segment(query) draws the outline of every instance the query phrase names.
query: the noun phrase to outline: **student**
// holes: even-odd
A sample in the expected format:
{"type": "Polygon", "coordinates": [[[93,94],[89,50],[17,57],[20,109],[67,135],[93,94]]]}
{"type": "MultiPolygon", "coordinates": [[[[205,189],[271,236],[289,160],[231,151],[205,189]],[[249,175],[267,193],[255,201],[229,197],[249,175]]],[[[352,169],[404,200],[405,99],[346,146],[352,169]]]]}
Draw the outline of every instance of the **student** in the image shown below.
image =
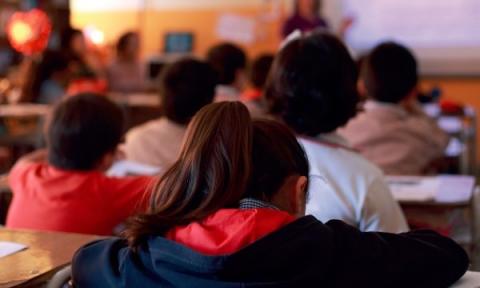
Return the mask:
{"type": "Polygon", "coordinates": [[[120,37],[116,46],[116,59],[111,63],[107,69],[107,75],[110,91],[125,93],[142,92],[145,90],[145,68],[139,59],[140,49],[140,38],[138,33],[134,32],[127,32],[120,37]]]}
{"type": "Polygon", "coordinates": [[[250,84],[250,88],[246,90],[242,93],[241,100],[244,101],[250,101],[259,102],[261,101],[269,73],[274,59],[274,56],[270,54],[265,54],[259,56],[253,61],[249,70],[248,76],[250,84]]]}
{"type": "Polygon", "coordinates": [[[111,165],[115,157],[116,148],[123,136],[124,122],[122,110],[105,97],[98,95],[84,94],[69,98],[58,105],[54,111],[47,128],[47,151],[36,152],[19,160],[9,174],[9,183],[13,193],[13,199],[8,213],[6,226],[10,228],[54,231],[106,235],[111,235],[115,227],[135,212],[145,208],[146,192],[152,178],[146,177],[108,178],[104,173],[111,165]]]}
{"type": "Polygon", "coordinates": [[[164,116],[159,119],[147,123],[130,131],[127,135],[126,140],[125,151],[127,159],[138,162],[167,169],[177,158],[187,125],[196,112],[206,105],[212,102],[215,94],[215,88],[217,81],[215,73],[209,65],[201,61],[187,58],[179,61],[167,68],[165,72],[161,77],[160,93],[164,116]]]}
{"type": "Polygon", "coordinates": [[[294,13],[287,19],[283,25],[282,30],[282,35],[284,39],[289,35],[296,30],[300,30],[302,32],[307,32],[321,28],[328,28],[328,23],[322,15],[321,16],[322,1],[318,0],[294,0],[294,13]]]}
{"type": "Polygon", "coordinates": [[[73,75],[69,65],[72,64],[72,59],[66,55],[66,54],[54,51],[46,51],[43,55],[42,59],[38,65],[36,72],[33,76],[32,89],[33,102],[44,104],[54,104],[63,98],[66,93],[66,89],[73,75]]]}
{"type": "Polygon", "coordinates": [[[239,47],[230,43],[223,43],[215,46],[210,49],[207,54],[207,61],[214,69],[216,71],[219,78],[219,84],[216,89],[215,102],[232,101],[242,101],[247,107],[253,117],[258,118],[263,117],[265,113],[259,105],[251,100],[243,101],[241,98],[242,94],[248,84],[246,71],[247,63],[247,54],[239,47]]]}
{"type": "Polygon", "coordinates": [[[84,35],[82,31],[74,28],[68,28],[62,33],[60,41],[61,47],[61,52],[66,54],[69,57],[75,59],[78,63],[78,74],[82,76],[96,77],[104,74],[104,69],[103,64],[97,56],[92,53],[88,47],[87,42],[84,35]]]}
{"type": "Polygon", "coordinates": [[[73,258],[73,284],[77,287],[308,287],[448,287],[464,274],[468,265],[468,257],[462,248],[449,239],[429,231],[410,232],[398,235],[383,233],[363,233],[337,219],[324,224],[310,216],[304,217],[308,170],[308,163],[305,153],[293,135],[284,125],[268,120],[252,122],[246,108],[238,103],[216,103],[203,108],[194,118],[190,126],[179,158],[169,171],[156,183],[148,213],[132,219],[126,234],[127,239],[107,239],[92,243],[79,250],[73,258]]]}
{"type": "Polygon", "coordinates": [[[349,141],[352,146],[363,154],[367,158],[382,168],[386,174],[407,175],[418,175],[423,173],[433,161],[442,157],[448,144],[448,136],[421,109],[417,103],[418,91],[418,76],[416,59],[408,49],[396,43],[384,43],[375,48],[363,63],[362,76],[363,84],[370,99],[364,106],[364,112],[360,114],[339,132],[349,141]]]}
{"type": "Polygon", "coordinates": [[[334,36],[328,33],[318,32],[291,42],[279,52],[273,65],[266,91],[266,96],[270,112],[290,126],[297,134],[308,155],[311,171],[310,197],[307,206],[307,213],[314,215],[320,220],[325,222],[331,219],[340,219],[364,231],[404,232],[408,230],[406,221],[399,206],[392,196],[381,171],[346,144],[346,141],[334,132],[355,115],[358,98],[356,87],[357,73],[355,64],[345,46],[334,36]]]}
{"type": "Polygon", "coordinates": [[[217,73],[219,82],[216,91],[215,102],[228,101],[239,101],[241,93],[245,89],[247,82],[246,72],[247,62],[247,57],[244,51],[239,47],[230,43],[222,43],[211,48],[208,52],[206,57],[207,61],[217,73]]]}
{"type": "MultiPolygon", "coordinates": [[[[282,29],[282,38],[286,38],[295,31],[299,31],[303,33],[321,29],[330,29],[330,26],[327,20],[322,14],[324,4],[322,0],[295,0],[293,3],[293,14],[284,22],[282,29]]],[[[341,22],[336,33],[342,38],[348,30],[354,23],[354,19],[351,17],[344,17],[341,22]]]]}

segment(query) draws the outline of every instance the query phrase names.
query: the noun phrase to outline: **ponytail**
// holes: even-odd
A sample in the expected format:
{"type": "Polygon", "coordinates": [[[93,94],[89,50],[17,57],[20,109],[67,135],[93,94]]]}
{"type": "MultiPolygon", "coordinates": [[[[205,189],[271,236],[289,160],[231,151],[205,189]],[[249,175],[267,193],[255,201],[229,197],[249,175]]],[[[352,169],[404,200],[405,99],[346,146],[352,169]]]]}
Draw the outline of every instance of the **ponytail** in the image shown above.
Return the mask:
{"type": "Polygon", "coordinates": [[[135,249],[150,235],[163,235],[174,227],[188,224],[192,222],[201,220],[221,208],[236,207],[243,196],[248,184],[251,170],[252,132],[252,122],[247,108],[239,102],[223,102],[209,105],[200,110],[189,125],[179,158],[173,165],[154,186],[149,208],[147,213],[133,218],[129,221],[125,235],[131,247],[135,249]]]}

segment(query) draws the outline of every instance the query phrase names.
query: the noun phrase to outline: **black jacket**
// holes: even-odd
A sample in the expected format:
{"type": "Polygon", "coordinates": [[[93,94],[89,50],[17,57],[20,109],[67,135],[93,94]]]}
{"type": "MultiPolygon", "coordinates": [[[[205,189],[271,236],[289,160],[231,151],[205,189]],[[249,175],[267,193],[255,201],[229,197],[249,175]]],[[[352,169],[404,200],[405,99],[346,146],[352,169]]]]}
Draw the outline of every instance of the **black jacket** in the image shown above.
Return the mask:
{"type": "Polygon", "coordinates": [[[133,253],[122,239],[110,239],[92,243],[83,248],[75,255],[73,263],[73,278],[75,287],[199,287],[220,288],[243,287],[395,287],[409,288],[416,287],[448,287],[463,275],[467,269],[469,261],[465,251],[451,240],[429,231],[418,231],[397,235],[385,233],[363,233],[339,221],[333,221],[323,224],[311,216],[303,217],[231,255],[215,257],[202,255],[186,247],[161,237],[152,237],[137,253],[133,253]]]}

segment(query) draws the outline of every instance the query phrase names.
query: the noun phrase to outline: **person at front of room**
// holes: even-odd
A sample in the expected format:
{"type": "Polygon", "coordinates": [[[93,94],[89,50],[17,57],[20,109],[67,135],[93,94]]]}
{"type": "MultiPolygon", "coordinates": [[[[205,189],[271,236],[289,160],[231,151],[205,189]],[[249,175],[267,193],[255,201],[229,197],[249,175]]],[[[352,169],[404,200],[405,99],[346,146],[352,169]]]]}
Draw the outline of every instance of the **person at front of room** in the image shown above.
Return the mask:
{"type": "Polygon", "coordinates": [[[362,75],[362,81],[369,99],[364,106],[364,111],[349,122],[347,126],[338,132],[347,139],[351,145],[371,161],[379,166],[386,174],[395,175],[421,175],[428,171],[432,163],[442,158],[449,142],[449,136],[439,128],[433,119],[429,118],[423,111],[418,103],[418,81],[417,62],[413,54],[405,47],[398,44],[389,42],[377,46],[363,62],[362,75]]]}
{"type": "MultiPolygon", "coordinates": [[[[294,0],[294,8],[293,15],[287,19],[282,28],[282,36],[285,38],[295,31],[297,30],[303,33],[323,28],[328,30],[330,26],[325,18],[321,14],[323,0],[294,0]]],[[[353,18],[348,17],[343,19],[340,25],[338,32],[339,36],[343,37],[345,33],[353,23],[353,18]]]]}
{"type": "Polygon", "coordinates": [[[145,210],[149,187],[154,177],[131,177],[119,178],[107,177],[104,173],[114,161],[117,147],[123,137],[124,117],[122,109],[102,95],[80,94],[60,102],[54,110],[47,127],[47,151],[39,151],[21,158],[12,169],[9,175],[9,183],[13,193],[13,199],[7,217],[6,226],[10,228],[65,232],[101,235],[113,235],[115,227],[136,212],[145,210]]]}
{"type": "Polygon", "coordinates": [[[314,215],[320,220],[340,219],[364,231],[405,232],[408,228],[405,218],[398,204],[393,197],[380,169],[368,161],[350,147],[335,131],[346,124],[356,113],[358,100],[357,83],[357,68],[345,45],[335,36],[326,32],[317,32],[302,37],[287,44],[279,53],[274,62],[265,93],[270,113],[291,127],[297,134],[308,155],[311,169],[310,174],[311,181],[307,213],[314,215]]]}
{"type": "Polygon", "coordinates": [[[137,216],[131,220],[125,239],[113,238],[88,244],[77,252],[72,263],[74,287],[206,287],[210,288],[251,287],[383,287],[448,287],[464,274],[468,266],[468,258],[463,249],[450,239],[428,231],[411,232],[398,235],[385,233],[364,233],[338,220],[322,223],[311,216],[304,216],[307,194],[309,167],[305,153],[292,132],[282,124],[269,120],[252,121],[245,106],[239,103],[217,103],[204,107],[192,120],[178,160],[156,184],[148,213],[137,216]]]}

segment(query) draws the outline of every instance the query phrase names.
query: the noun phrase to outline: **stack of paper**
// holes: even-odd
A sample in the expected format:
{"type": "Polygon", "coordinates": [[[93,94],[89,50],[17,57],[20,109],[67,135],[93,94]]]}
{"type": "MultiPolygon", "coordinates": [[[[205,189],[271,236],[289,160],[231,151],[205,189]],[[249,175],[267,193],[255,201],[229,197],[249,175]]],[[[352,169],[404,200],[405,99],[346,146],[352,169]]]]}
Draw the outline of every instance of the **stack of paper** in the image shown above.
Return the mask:
{"type": "Polygon", "coordinates": [[[438,190],[439,182],[436,178],[431,177],[390,176],[388,179],[388,183],[394,197],[397,201],[429,201],[434,199],[438,190]]]}

